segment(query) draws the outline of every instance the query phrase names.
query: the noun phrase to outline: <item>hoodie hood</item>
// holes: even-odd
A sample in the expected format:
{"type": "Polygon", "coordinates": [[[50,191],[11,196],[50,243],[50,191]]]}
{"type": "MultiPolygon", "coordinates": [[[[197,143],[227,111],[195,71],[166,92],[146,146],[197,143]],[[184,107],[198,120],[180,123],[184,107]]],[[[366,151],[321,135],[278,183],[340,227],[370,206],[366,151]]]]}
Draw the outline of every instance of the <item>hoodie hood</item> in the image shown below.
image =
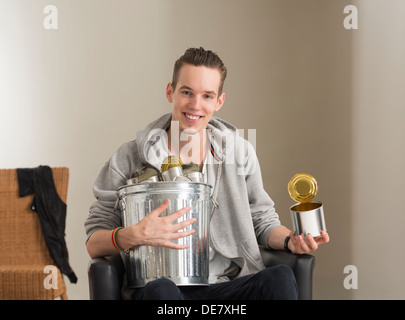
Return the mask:
{"type": "MultiPolygon", "coordinates": [[[[136,139],[137,143],[137,150],[141,161],[147,165],[159,169],[162,162],[169,154],[167,148],[167,132],[171,125],[172,113],[167,113],[145,127],[145,129],[138,131],[136,139]]],[[[238,132],[236,127],[229,123],[219,118],[213,117],[208,124],[207,131],[208,137],[217,157],[217,161],[221,162],[225,161],[228,141],[229,141],[231,136],[234,136],[238,132]]]]}

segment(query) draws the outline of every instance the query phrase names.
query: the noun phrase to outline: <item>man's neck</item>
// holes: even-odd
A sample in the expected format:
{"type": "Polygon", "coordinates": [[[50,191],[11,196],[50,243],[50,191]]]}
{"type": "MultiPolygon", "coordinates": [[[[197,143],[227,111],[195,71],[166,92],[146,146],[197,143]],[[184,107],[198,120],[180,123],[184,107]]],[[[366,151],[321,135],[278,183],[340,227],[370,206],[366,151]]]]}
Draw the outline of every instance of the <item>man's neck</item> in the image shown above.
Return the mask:
{"type": "Polygon", "coordinates": [[[183,163],[188,163],[192,162],[198,164],[201,170],[207,151],[207,134],[205,129],[200,132],[193,132],[193,134],[187,133],[187,131],[180,131],[180,133],[172,132],[171,128],[169,128],[168,133],[168,147],[171,153],[180,157],[183,163]]]}

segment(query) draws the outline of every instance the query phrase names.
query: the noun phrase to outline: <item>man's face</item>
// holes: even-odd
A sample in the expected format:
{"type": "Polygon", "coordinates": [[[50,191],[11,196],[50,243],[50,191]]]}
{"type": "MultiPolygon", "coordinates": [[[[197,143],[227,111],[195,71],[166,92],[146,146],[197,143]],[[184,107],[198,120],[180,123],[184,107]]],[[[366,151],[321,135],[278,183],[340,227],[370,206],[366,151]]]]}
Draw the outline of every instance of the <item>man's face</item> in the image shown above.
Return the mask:
{"type": "Polygon", "coordinates": [[[225,99],[225,94],[218,95],[221,78],[220,71],[202,66],[196,66],[185,64],[180,68],[177,84],[174,92],[171,83],[167,84],[166,95],[169,102],[172,103],[172,121],[179,121],[180,131],[188,129],[193,129],[200,133],[205,129],[213,114],[221,108],[225,99]]]}

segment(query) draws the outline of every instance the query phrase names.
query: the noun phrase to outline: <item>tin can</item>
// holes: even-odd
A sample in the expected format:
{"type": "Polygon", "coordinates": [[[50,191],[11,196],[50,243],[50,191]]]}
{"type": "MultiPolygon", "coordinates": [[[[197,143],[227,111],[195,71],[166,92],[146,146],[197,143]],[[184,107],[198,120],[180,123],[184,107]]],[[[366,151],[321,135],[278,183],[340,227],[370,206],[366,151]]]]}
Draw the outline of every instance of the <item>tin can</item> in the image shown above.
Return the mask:
{"type": "Polygon", "coordinates": [[[191,172],[186,175],[186,176],[194,182],[198,182],[203,183],[204,181],[204,177],[202,173],[203,172],[191,172]]]}
{"type": "Polygon", "coordinates": [[[313,237],[321,235],[319,230],[326,231],[326,225],[324,215],[323,206],[321,202],[315,201],[311,201],[313,202],[299,203],[296,204],[290,208],[290,212],[293,226],[293,228],[297,235],[303,234],[305,238],[309,232],[313,237]]]}

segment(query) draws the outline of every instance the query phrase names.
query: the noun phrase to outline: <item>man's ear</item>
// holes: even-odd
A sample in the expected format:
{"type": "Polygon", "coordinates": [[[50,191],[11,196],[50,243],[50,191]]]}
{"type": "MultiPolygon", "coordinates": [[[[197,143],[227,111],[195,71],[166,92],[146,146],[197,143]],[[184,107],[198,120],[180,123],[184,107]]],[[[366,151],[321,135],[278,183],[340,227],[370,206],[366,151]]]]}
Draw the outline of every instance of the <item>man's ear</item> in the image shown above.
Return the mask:
{"type": "Polygon", "coordinates": [[[166,88],[166,93],[167,101],[168,99],[169,103],[172,103],[173,99],[172,100],[173,94],[173,90],[171,82],[169,82],[166,88]]]}
{"type": "Polygon", "coordinates": [[[219,111],[223,105],[225,100],[225,93],[222,93],[218,99],[216,109],[215,107],[215,111],[219,111]]]}

